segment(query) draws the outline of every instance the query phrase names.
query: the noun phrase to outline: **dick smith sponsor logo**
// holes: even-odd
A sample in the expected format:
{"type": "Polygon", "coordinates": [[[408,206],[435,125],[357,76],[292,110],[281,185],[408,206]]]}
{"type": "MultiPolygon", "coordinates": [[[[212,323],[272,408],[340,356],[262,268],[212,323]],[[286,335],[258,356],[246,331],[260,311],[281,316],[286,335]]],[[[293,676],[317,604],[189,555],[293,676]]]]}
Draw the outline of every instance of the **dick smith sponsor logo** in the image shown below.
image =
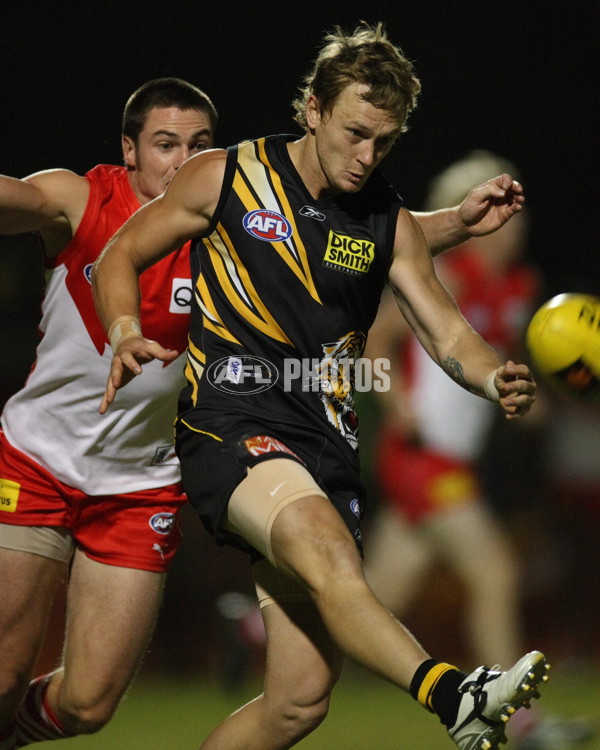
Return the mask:
{"type": "Polygon", "coordinates": [[[330,230],[326,249],[323,261],[325,267],[360,277],[368,272],[371,264],[375,257],[375,244],[370,240],[354,238],[350,236],[340,234],[330,230]]]}
{"type": "Polygon", "coordinates": [[[355,391],[362,392],[374,391],[384,392],[389,390],[391,365],[389,359],[345,358],[330,360],[286,358],[279,369],[266,359],[248,355],[244,355],[237,357],[224,357],[211,364],[206,371],[206,379],[216,390],[239,395],[249,395],[268,390],[280,381],[284,391],[297,390],[299,382],[301,390],[306,392],[335,393],[355,391]]]}

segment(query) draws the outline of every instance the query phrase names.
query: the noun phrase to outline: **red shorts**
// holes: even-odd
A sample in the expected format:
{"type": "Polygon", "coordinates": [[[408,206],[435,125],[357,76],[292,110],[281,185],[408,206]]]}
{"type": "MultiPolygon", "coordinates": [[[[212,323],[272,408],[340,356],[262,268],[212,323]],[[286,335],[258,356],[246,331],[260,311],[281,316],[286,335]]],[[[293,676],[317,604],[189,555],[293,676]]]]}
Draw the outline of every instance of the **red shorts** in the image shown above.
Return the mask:
{"type": "Polygon", "coordinates": [[[408,443],[401,437],[392,433],[383,433],[378,442],[376,457],[376,479],[382,494],[382,500],[397,509],[409,520],[416,523],[429,516],[466,506],[478,500],[481,496],[480,484],[474,471],[469,464],[408,443]]]}
{"type": "Polygon", "coordinates": [[[179,483],[163,487],[117,495],[90,496],[59,481],[42,467],[9,444],[4,434],[0,430],[0,523],[24,526],[61,526],[70,531],[77,545],[89,557],[101,563],[156,572],[166,572],[183,536],[176,516],[186,500],[179,483]]]}

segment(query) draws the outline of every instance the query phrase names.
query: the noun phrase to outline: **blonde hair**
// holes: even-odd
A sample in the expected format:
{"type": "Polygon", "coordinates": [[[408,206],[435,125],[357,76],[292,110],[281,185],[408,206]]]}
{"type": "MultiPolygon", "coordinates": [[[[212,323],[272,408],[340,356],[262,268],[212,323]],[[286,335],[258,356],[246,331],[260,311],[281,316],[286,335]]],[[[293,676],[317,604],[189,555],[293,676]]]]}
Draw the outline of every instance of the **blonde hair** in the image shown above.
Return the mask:
{"type": "Polygon", "coordinates": [[[381,22],[372,27],[363,22],[349,35],[338,26],[325,36],[323,44],[312,70],[304,79],[298,95],[291,103],[295,112],[294,119],[303,129],[307,130],[306,107],[308,98],[312,95],[316,97],[321,115],[329,115],[340,92],[353,83],[367,84],[368,89],[361,97],[376,107],[395,113],[402,132],[406,131],[406,121],[410,113],[416,106],[421,87],[412,64],[404,55],[401,49],[390,41],[381,22]]]}

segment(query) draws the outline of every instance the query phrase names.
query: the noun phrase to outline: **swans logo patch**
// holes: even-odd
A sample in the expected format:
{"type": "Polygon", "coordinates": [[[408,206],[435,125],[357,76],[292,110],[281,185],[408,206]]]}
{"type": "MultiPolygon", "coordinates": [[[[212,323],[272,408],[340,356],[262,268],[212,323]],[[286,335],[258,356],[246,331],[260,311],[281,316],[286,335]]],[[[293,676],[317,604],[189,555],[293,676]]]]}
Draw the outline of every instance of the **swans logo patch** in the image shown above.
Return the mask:
{"type": "Polygon", "coordinates": [[[257,239],[267,242],[275,242],[287,240],[292,234],[292,227],[288,220],[282,215],[276,212],[265,209],[257,209],[246,214],[243,219],[243,226],[248,233],[257,239]]]}
{"type": "Polygon", "coordinates": [[[330,230],[326,249],[323,261],[323,265],[328,268],[359,276],[367,273],[375,256],[375,245],[371,240],[353,238],[349,236],[338,234],[330,230]]]}

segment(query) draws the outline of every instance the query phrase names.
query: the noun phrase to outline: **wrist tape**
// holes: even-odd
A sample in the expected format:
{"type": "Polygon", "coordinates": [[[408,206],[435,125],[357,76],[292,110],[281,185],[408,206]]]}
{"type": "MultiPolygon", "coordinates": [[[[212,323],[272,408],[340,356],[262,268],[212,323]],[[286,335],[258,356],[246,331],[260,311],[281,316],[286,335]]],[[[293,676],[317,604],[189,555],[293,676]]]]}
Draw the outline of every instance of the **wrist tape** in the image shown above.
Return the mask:
{"type": "Polygon", "coordinates": [[[141,326],[137,317],[129,315],[118,316],[111,325],[108,331],[108,336],[112,350],[115,352],[123,339],[133,336],[142,335],[141,326]]]}
{"type": "Polygon", "coordinates": [[[496,369],[489,373],[485,381],[484,387],[484,391],[487,398],[492,401],[499,402],[500,398],[499,392],[495,385],[495,377],[498,369],[496,369]]]}

